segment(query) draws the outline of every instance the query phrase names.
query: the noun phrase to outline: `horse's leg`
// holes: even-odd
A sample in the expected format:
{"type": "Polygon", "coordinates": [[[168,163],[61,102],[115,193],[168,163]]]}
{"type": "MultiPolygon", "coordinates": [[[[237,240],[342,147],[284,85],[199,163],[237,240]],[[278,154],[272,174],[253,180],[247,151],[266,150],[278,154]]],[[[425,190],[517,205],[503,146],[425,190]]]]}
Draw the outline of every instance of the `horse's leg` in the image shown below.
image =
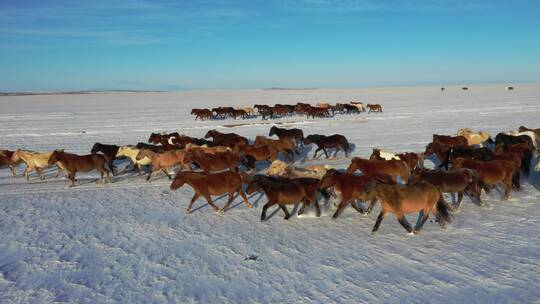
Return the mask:
{"type": "Polygon", "coordinates": [[[29,172],[31,171],[31,167],[30,166],[26,166],[28,167],[24,170],[23,174],[27,179],[28,181],[29,179],[29,172]]]}
{"type": "Polygon", "coordinates": [[[321,148],[317,148],[314,154],[313,159],[315,159],[318,152],[319,150],[320,152],[321,148]]]}
{"type": "Polygon", "coordinates": [[[505,185],[505,192],[503,197],[502,200],[507,200],[510,198],[510,194],[512,189],[512,176],[508,177],[506,177],[504,181],[503,181],[505,185]]]}
{"type": "Polygon", "coordinates": [[[224,207],[219,211],[222,213],[223,213],[227,210],[228,210],[229,207],[233,199],[233,198],[235,191],[229,191],[228,196],[228,200],[224,207]]]}
{"type": "Polygon", "coordinates": [[[323,149],[322,147],[324,154],[325,152],[325,156],[327,160],[329,158],[329,156],[325,147],[323,145],[323,149]]]}
{"type": "Polygon", "coordinates": [[[266,213],[268,208],[274,204],[273,202],[268,201],[263,207],[260,220],[263,221],[267,220],[266,219],[266,213]]]}
{"type": "Polygon", "coordinates": [[[252,208],[253,206],[248,200],[247,196],[246,195],[242,189],[242,186],[240,186],[238,190],[238,191],[240,195],[243,199],[248,208],[252,208]]]}
{"type": "Polygon", "coordinates": [[[283,211],[285,214],[285,215],[284,219],[287,220],[290,218],[290,215],[286,207],[284,206],[286,205],[280,204],[279,205],[279,206],[283,211]]]}
{"type": "Polygon", "coordinates": [[[75,186],[75,182],[76,182],[75,176],[76,172],[74,171],[70,171],[68,175],[68,176],[71,181],[71,183],[70,187],[71,187],[75,186]]]}
{"type": "Polygon", "coordinates": [[[429,216],[429,210],[425,208],[419,212],[419,215],[418,220],[413,232],[416,234],[419,233],[419,232],[427,220],[429,216]]]}
{"type": "Polygon", "coordinates": [[[197,199],[199,198],[201,194],[199,192],[195,192],[195,193],[188,206],[186,210],[186,214],[188,214],[192,212],[192,206],[197,199]]]}
{"type": "Polygon", "coordinates": [[[370,214],[376,202],[376,199],[372,199],[370,203],[370,204],[365,212],[367,215],[370,214]]]}
{"type": "Polygon", "coordinates": [[[352,201],[354,202],[351,202],[351,206],[357,211],[362,214],[365,214],[365,210],[357,205],[356,201],[352,201]]]}
{"type": "Polygon", "coordinates": [[[204,196],[206,199],[208,203],[208,204],[212,206],[216,212],[220,210],[219,207],[216,206],[212,201],[210,194],[206,193],[205,195],[204,193],[204,196]]]}
{"type": "Polygon", "coordinates": [[[385,212],[383,211],[381,211],[378,217],[374,226],[373,225],[372,234],[373,234],[377,232],[382,221],[385,215],[385,212]]]}
{"type": "Polygon", "coordinates": [[[463,191],[459,191],[461,192],[458,192],[458,196],[457,203],[455,209],[456,210],[458,210],[460,207],[463,197],[463,191]]]}
{"type": "Polygon", "coordinates": [[[308,201],[306,201],[305,197],[302,201],[302,205],[300,209],[298,210],[297,214],[299,215],[303,214],[308,203],[308,201]]]}
{"type": "Polygon", "coordinates": [[[153,168],[152,168],[148,175],[146,179],[146,181],[150,181],[151,178],[153,174],[154,173],[153,168]]]}
{"type": "Polygon", "coordinates": [[[314,200],[312,200],[312,201],[315,207],[316,211],[316,216],[319,217],[320,217],[321,213],[321,211],[319,205],[317,201],[317,200],[316,196],[314,200]]]}
{"type": "Polygon", "coordinates": [[[9,166],[12,173],[12,176],[15,177],[16,177],[15,167],[12,165],[9,166]]]}
{"type": "Polygon", "coordinates": [[[412,232],[412,228],[410,224],[407,220],[404,214],[402,212],[400,215],[396,214],[397,218],[398,218],[398,222],[403,226],[408,233],[410,233],[412,232]]]}
{"type": "Polygon", "coordinates": [[[333,216],[333,219],[336,219],[339,215],[342,210],[343,210],[347,203],[347,201],[342,197],[341,201],[338,206],[338,207],[333,216]]]}
{"type": "Polygon", "coordinates": [[[42,181],[43,180],[45,179],[45,176],[43,174],[43,169],[41,168],[36,167],[36,172],[42,181]]]}
{"type": "Polygon", "coordinates": [[[169,179],[170,181],[172,178],[169,174],[167,168],[161,168],[161,170],[169,179]]]}

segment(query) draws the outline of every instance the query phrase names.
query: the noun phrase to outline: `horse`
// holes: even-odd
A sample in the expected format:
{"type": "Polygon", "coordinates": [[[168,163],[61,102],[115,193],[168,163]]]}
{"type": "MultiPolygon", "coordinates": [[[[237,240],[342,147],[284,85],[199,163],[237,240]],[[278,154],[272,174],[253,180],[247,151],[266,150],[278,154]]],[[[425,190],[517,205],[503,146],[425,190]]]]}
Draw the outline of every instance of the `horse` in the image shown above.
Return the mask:
{"type": "Polygon", "coordinates": [[[393,153],[380,150],[381,149],[373,148],[372,151],[372,153],[369,159],[372,160],[400,160],[399,156],[393,153]]]}
{"type": "Polygon", "coordinates": [[[302,103],[298,102],[294,107],[294,111],[298,114],[307,114],[309,109],[312,107],[311,105],[306,103],[302,103]]]}
{"type": "Polygon", "coordinates": [[[296,146],[293,140],[289,138],[281,138],[277,140],[272,139],[261,136],[256,136],[254,144],[255,147],[269,145],[274,147],[280,152],[284,153],[290,161],[294,161],[294,152],[298,153],[296,150],[296,146]]]}
{"type": "Polygon", "coordinates": [[[247,178],[243,178],[240,173],[227,171],[226,172],[214,173],[211,174],[199,172],[178,172],[170,186],[170,190],[174,191],[186,184],[192,187],[195,193],[186,210],[187,214],[191,213],[194,202],[202,195],[207,201],[209,205],[213,207],[216,212],[219,211],[223,213],[227,211],[234,197],[234,194],[238,192],[248,208],[254,207],[249,202],[242,188],[242,183],[245,182],[245,183],[249,182],[247,178]],[[211,195],[221,195],[226,193],[228,194],[228,201],[222,209],[219,209],[212,201],[211,195]]]}
{"type": "Polygon", "coordinates": [[[189,144],[192,144],[200,146],[206,145],[207,146],[212,146],[213,144],[212,142],[205,139],[202,139],[181,134],[179,137],[174,137],[171,141],[173,145],[177,148],[182,148],[189,144]]]}
{"type": "Polygon", "coordinates": [[[191,114],[194,115],[195,115],[195,120],[199,119],[202,120],[207,119],[211,119],[214,117],[212,111],[208,109],[192,109],[191,114]]]}
{"type": "Polygon", "coordinates": [[[293,140],[298,144],[298,143],[302,143],[303,145],[304,137],[303,130],[295,128],[291,129],[280,128],[276,126],[272,126],[270,130],[268,136],[272,136],[275,135],[281,139],[284,138],[289,138],[293,140]]]}
{"type": "Polygon", "coordinates": [[[33,169],[41,179],[45,179],[43,174],[43,170],[50,167],[49,160],[53,152],[47,152],[43,153],[19,149],[12,153],[11,160],[12,163],[20,163],[21,161],[25,163],[27,167],[22,174],[29,180],[29,174],[33,169]]]}
{"type": "Polygon", "coordinates": [[[211,147],[204,145],[198,145],[191,143],[187,143],[189,144],[186,144],[183,150],[189,152],[197,150],[199,150],[206,154],[213,154],[221,152],[230,152],[233,150],[229,147],[221,146],[211,146],[211,147]]]}
{"type": "MultiPolygon", "coordinates": [[[[210,173],[229,169],[229,170],[234,172],[238,172],[238,164],[239,158],[237,154],[230,152],[216,152],[213,154],[206,154],[199,150],[193,150],[195,151],[188,152],[185,161],[186,163],[190,162],[194,162],[202,171],[206,173],[210,173]]],[[[249,166],[253,167],[252,165],[249,166]]]]}
{"type": "Polygon", "coordinates": [[[313,119],[314,118],[320,117],[318,118],[330,117],[329,108],[309,107],[311,108],[307,109],[307,113],[306,114],[308,119],[311,115],[313,119]]]}
{"type": "Polygon", "coordinates": [[[449,147],[464,146],[468,146],[468,142],[466,137],[462,136],[453,136],[441,135],[433,134],[433,138],[432,142],[434,143],[438,143],[449,147]]]}
{"type": "Polygon", "coordinates": [[[348,104],[355,106],[358,110],[360,112],[365,112],[366,110],[366,109],[363,103],[362,102],[358,102],[352,101],[348,104]]]}
{"type": "Polygon", "coordinates": [[[172,149],[167,149],[163,146],[159,145],[148,144],[140,142],[138,143],[137,143],[135,147],[139,149],[143,149],[142,148],[150,150],[157,153],[159,153],[172,149]]]}
{"type": "Polygon", "coordinates": [[[459,209],[463,198],[463,193],[467,191],[472,195],[482,204],[480,198],[480,193],[478,190],[478,183],[479,177],[476,171],[469,169],[454,169],[451,171],[445,171],[431,170],[418,168],[413,173],[409,182],[409,184],[415,184],[421,182],[427,182],[439,188],[441,192],[448,193],[457,193],[457,201],[456,206],[452,208],[454,212],[459,209]]]}
{"type": "Polygon", "coordinates": [[[448,170],[449,158],[451,147],[441,144],[433,142],[428,144],[424,152],[424,159],[425,157],[429,157],[432,155],[436,155],[441,163],[440,163],[438,167],[439,169],[443,167],[447,170],[448,170]]]}
{"type": "Polygon", "coordinates": [[[276,176],[292,178],[308,177],[320,179],[331,167],[327,165],[316,165],[301,167],[297,167],[290,164],[285,163],[279,160],[275,160],[266,170],[266,174],[270,176],[276,176]]]}
{"type": "Polygon", "coordinates": [[[454,159],[452,168],[465,168],[474,170],[478,172],[479,180],[479,185],[487,191],[492,187],[500,183],[505,184],[505,192],[501,200],[506,200],[510,197],[514,175],[517,173],[513,163],[505,160],[481,161],[473,160],[462,158],[454,159]]]}
{"type": "Polygon", "coordinates": [[[290,113],[290,112],[289,108],[283,105],[277,104],[275,106],[270,109],[272,110],[274,115],[279,117],[284,116],[285,116],[290,113]]]}
{"type": "Polygon", "coordinates": [[[135,159],[139,161],[142,160],[146,157],[151,160],[151,170],[146,179],[149,182],[154,172],[161,170],[169,179],[172,179],[167,170],[171,167],[178,165],[183,167],[187,166],[188,162],[187,158],[188,152],[181,150],[174,150],[166,151],[159,153],[153,152],[152,150],[141,148],[135,159]]]}
{"type": "Polygon", "coordinates": [[[265,221],[267,209],[273,205],[278,204],[285,214],[284,219],[288,220],[290,215],[285,205],[292,204],[302,201],[303,205],[298,212],[298,215],[302,214],[307,204],[312,204],[316,207],[317,217],[319,217],[321,212],[317,200],[318,187],[319,179],[299,178],[300,179],[274,178],[258,174],[254,176],[249,183],[246,191],[248,195],[257,192],[264,192],[268,200],[268,201],[263,207],[261,215],[261,221],[265,221]]]}
{"type": "Polygon", "coordinates": [[[245,110],[241,109],[234,109],[230,111],[230,115],[236,120],[237,117],[242,117],[242,119],[246,119],[248,117],[248,113],[245,110]]]}
{"type": "Polygon", "coordinates": [[[464,129],[459,129],[456,134],[459,136],[463,136],[467,139],[468,145],[477,145],[484,146],[485,143],[494,144],[494,142],[489,133],[482,131],[478,132],[474,132],[471,130],[467,128],[462,128],[464,129]]]}
{"type": "Polygon", "coordinates": [[[347,173],[352,174],[358,170],[362,171],[363,175],[386,174],[390,176],[394,182],[397,182],[397,177],[400,176],[405,184],[407,183],[409,178],[410,170],[408,166],[404,161],[398,160],[391,160],[385,161],[364,159],[359,157],[354,157],[351,162],[347,169],[347,173]]]}
{"type": "Polygon", "coordinates": [[[363,105],[359,105],[343,104],[342,106],[342,110],[346,112],[348,114],[355,113],[353,114],[358,114],[363,111],[365,111],[365,108],[364,110],[363,105]]]}
{"type": "Polygon", "coordinates": [[[508,145],[501,144],[497,145],[495,149],[495,153],[511,153],[516,155],[521,158],[521,168],[526,176],[530,176],[530,166],[533,153],[529,145],[524,143],[508,145]]]}
{"type": "Polygon", "coordinates": [[[315,134],[307,136],[303,144],[307,145],[315,143],[318,147],[315,152],[313,158],[315,158],[319,150],[323,150],[327,159],[329,158],[326,148],[335,148],[336,150],[334,157],[336,156],[340,149],[341,149],[345,152],[345,156],[348,157],[348,150],[351,148],[347,140],[344,135],[335,134],[330,136],[320,135],[315,134]]]}
{"type": "Polygon", "coordinates": [[[206,139],[211,137],[214,145],[220,146],[224,146],[232,148],[237,144],[239,143],[243,143],[248,144],[248,142],[247,138],[246,138],[234,133],[222,133],[214,129],[213,130],[209,130],[206,134],[204,138],[206,139]]]}
{"type": "Polygon", "coordinates": [[[255,116],[255,112],[254,108],[248,106],[244,106],[242,107],[238,107],[235,109],[240,110],[244,110],[247,114],[249,116],[255,116]]]}
{"type": "Polygon", "coordinates": [[[527,145],[529,149],[533,149],[534,145],[532,138],[528,135],[512,135],[503,133],[499,133],[495,138],[495,145],[497,145],[502,144],[506,146],[511,145],[523,143],[527,145]]]}
{"type": "Polygon", "coordinates": [[[534,132],[537,138],[540,138],[540,128],[532,129],[528,128],[524,126],[520,126],[518,129],[519,132],[523,132],[528,131],[534,132]]]}
{"type": "Polygon", "coordinates": [[[113,162],[116,158],[117,153],[120,147],[116,145],[102,144],[98,142],[93,145],[93,146],[90,153],[95,154],[99,152],[103,153],[108,161],[109,168],[114,176],[115,174],[115,168],[116,168],[113,164],[113,162]]]}
{"type": "Polygon", "coordinates": [[[265,108],[258,111],[261,116],[262,116],[262,120],[267,120],[269,118],[274,118],[274,112],[271,108],[267,109],[265,108]]]}
{"type": "Polygon", "coordinates": [[[132,162],[133,168],[138,170],[139,174],[141,173],[141,167],[144,166],[151,165],[152,161],[150,157],[145,157],[139,160],[137,158],[138,153],[139,155],[140,149],[135,147],[136,146],[120,146],[116,155],[116,158],[125,157],[129,158],[132,162]]]}
{"type": "Polygon", "coordinates": [[[382,110],[382,106],[379,104],[367,104],[366,106],[368,110],[368,114],[372,112],[376,112],[380,113],[384,112],[382,110]]]}
{"type": "Polygon", "coordinates": [[[504,134],[515,136],[529,136],[533,145],[534,148],[537,148],[540,142],[540,138],[535,135],[537,134],[533,131],[510,131],[508,132],[504,132],[504,134]]]}
{"type": "Polygon", "coordinates": [[[22,163],[22,159],[16,162],[12,161],[12,157],[14,152],[9,150],[0,150],[0,167],[7,166],[9,167],[12,173],[12,176],[15,177],[16,175],[15,167],[22,163]]]}
{"type": "Polygon", "coordinates": [[[255,104],[254,107],[259,113],[262,111],[266,111],[271,110],[271,107],[267,105],[255,104]]]}
{"type": "Polygon", "coordinates": [[[332,218],[336,219],[344,208],[350,203],[355,210],[362,214],[369,213],[376,200],[372,200],[369,210],[364,210],[353,201],[358,200],[365,201],[365,197],[364,188],[367,183],[372,180],[376,180],[382,182],[392,183],[391,177],[382,174],[357,176],[353,174],[342,173],[334,169],[329,169],[319,182],[319,189],[327,189],[333,186],[340,199],[340,203],[332,218]]]}
{"type": "Polygon", "coordinates": [[[278,154],[279,150],[275,147],[271,145],[264,145],[254,146],[243,143],[239,143],[233,147],[233,153],[241,153],[248,156],[252,157],[255,161],[259,161],[266,160],[272,162],[277,159],[278,154]]]}
{"type": "Polygon", "coordinates": [[[151,133],[150,138],[149,136],[148,142],[154,144],[161,144],[165,146],[170,145],[174,145],[173,141],[175,137],[180,137],[180,134],[176,132],[172,132],[174,133],[167,134],[151,133]]]}
{"type": "Polygon", "coordinates": [[[70,187],[74,186],[76,181],[75,177],[77,172],[88,172],[95,169],[100,173],[101,181],[104,182],[104,176],[106,173],[109,178],[110,171],[105,166],[108,160],[105,155],[98,154],[78,155],[69,153],[59,150],[55,150],[51,155],[48,161],[48,165],[50,166],[56,163],[58,167],[63,169],[67,173],[68,177],[71,181],[70,187]]]}
{"type": "Polygon", "coordinates": [[[382,221],[387,213],[394,213],[398,220],[408,233],[418,234],[421,229],[432,212],[441,227],[445,228],[447,223],[451,223],[452,219],[450,208],[443,198],[442,193],[436,186],[428,183],[420,183],[412,185],[390,185],[378,183],[375,181],[370,181],[365,187],[366,199],[379,199],[381,204],[381,211],[372,230],[372,234],[377,232],[382,221]],[[416,225],[413,229],[405,217],[406,213],[419,212],[419,216],[416,225]]]}

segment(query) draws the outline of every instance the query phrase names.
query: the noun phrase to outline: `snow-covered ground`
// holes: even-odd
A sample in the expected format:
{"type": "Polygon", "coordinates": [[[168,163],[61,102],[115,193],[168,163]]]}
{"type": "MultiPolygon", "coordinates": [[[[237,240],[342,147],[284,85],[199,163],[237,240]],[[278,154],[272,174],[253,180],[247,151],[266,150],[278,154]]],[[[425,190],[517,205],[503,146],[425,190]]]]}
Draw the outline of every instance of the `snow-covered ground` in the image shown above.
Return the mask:
{"type": "MultiPolygon", "coordinates": [[[[266,199],[257,193],[250,197],[255,209],[247,209],[238,197],[225,215],[215,214],[203,200],[196,201],[194,213],[186,216],[185,209],[193,193],[187,186],[175,192],[169,190],[169,180],[162,178],[147,184],[142,176],[126,173],[115,176],[111,184],[95,185],[96,173],[82,174],[79,186],[68,189],[66,179],[52,179],[53,170],[48,171],[48,180],[12,178],[8,169],[1,169],[0,177],[0,302],[149,303],[177,302],[234,303],[272,302],[365,303],[384,302],[453,303],[513,303],[538,302],[540,298],[540,179],[536,172],[523,181],[523,190],[504,203],[496,190],[483,198],[490,206],[482,208],[465,199],[460,211],[446,230],[431,222],[426,223],[423,232],[416,236],[408,236],[392,215],[386,218],[375,236],[370,234],[377,212],[365,217],[348,207],[336,221],[330,218],[335,208],[331,202],[323,207],[323,216],[316,218],[312,213],[285,221],[281,211],[269,210],[270,219],[262,224],[258,218],[266,199]]],[[[353,155],[368,156],[374,147],[392,151],[422,151],[433,133],[452,134],[462,127],[488,131],[492,134],[521,126],[540,127],[540,85],[517,85],[515,91],[504,91],[504,85],[471,86],[467,93],[454,86],[442,92],[436,87],[414,88],[285,90],[195,91],[168,93],[98,93],[92,94],[0,97],[0,148],[21,148],[44,151],[60,148],[77,153],[88,153],[94,142],[128,144],[146,141],[152,131],[181,131],[189,135],[201,137],[211,128],[246,136],[267,135],[271,125],[260,120],[195,122],[189,114],[191,108],[236,105],[358,100],[383,104],[384,114],[343,115],[328,119],[309,120],[298,116],[277,121],[288,127],[301,127],[305,133],[344,134],[355,147],[353,155]]],[[[317,162],[345,168],[349,161],[341,156],[334,160],[317,162]]],[[[221,197],[216,204],[223,205],[226,201],[221,197]]]]}

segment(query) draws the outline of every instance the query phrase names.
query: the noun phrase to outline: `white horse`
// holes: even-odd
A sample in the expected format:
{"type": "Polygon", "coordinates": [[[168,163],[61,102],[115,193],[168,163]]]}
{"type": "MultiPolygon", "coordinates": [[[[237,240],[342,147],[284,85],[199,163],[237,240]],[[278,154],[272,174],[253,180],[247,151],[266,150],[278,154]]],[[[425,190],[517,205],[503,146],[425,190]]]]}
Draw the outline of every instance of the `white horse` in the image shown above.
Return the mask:
{"type": "Polygon", "coordinates": [[[140,160],[137,160],[136,158],[140,151],[140,149],[135,147],[136,146],[120,146],[117,153],[116,157],[118,158],[121,157],[125,157],[129,158],[132,162],[134,168],[137,168],[139,173],[141,173],[141,166],[150,165],[151,163],[151,159],[145,156],[145,157],[140,160]]]}
{"type": "Polygon", "coordinates": [[[518,136],[525,135],[530,137],[532,141],[535,148],[537,148],[538,147],[540,143],[539,140],[540,140],[533,131],[525,131],[521,132],[517,131],[511,131],[507,132],[504,132],[504,134],[514,136],[518,136]]]}

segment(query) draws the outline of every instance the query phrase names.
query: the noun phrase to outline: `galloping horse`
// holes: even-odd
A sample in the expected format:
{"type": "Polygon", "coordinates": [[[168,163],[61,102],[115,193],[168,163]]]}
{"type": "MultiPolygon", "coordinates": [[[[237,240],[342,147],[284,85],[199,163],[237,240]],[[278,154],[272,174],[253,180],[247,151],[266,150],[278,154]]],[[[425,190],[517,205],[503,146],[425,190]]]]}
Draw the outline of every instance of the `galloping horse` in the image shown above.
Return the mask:
{"type": "Polygon", "coordinates": [[[29,174],[33,169],[41,179],[45,178],[42,173],[44,171],[42,170],[50,167],[49,160],[53,152],[49,152],[43,153],[31,151],[23,150],[18,150],[14,151],[11,157],[11,163],[20,163],[21,161],[25,163],[27,167],[24,171],[23,175],[29,180],[29,174]]]}
{"type": "Polygon", "coordinates": [[[444,200],[441,191],[434,185],[427,183],[420,183],[412,185],[390,185],[377,183],[376,181],[371,181],[366,185],[365,190],[367,199],[379,199],[381,204],[381,211],[373,228],[372,233],[376,232],[387,213],[394,213],[400,223],[408,233],[418,233],[426,222],[431,212],[441,227],[446,227],[446,223],[450,223],[452,218],[448,204],[444,200]],[[419,215],[416,226],[413,229],[407,220],[405,214],[419,211],[419,215]]]}
{"type": "Polygon", "coordinates": [[[336,156],[340,149],[341,149],[345,152],[345,156],[348,157],[348,150],[351,148],[347,140],[344,135],[335,134],[330,136],[320,135],[310,135],[304,140],[304,144],[307,145],[314,143],[318,147],[315,151],[313,158],[315,158],[319,150],[323,150],[327,159],[329,156],[326,149],[329,148],[335,148],[336,150],[334,157],[336,156]]]}
{"type": "Polygon", "coordinates": [[[194,115],[195,115],[195,120],[199,119],[202,120],[207,119],[211,119],[214,117],[212,111],[208,109],[192,109],[191,114],[194,115]]]}
{"type": "Polygon", "coordinates": [[[289,138],[293,140],[298,144],[298,143],[302,143],[303,144],[304,139],[304,135],[302,130],[297,128],[289,129],[281,128],[274,126],[270,129],[268,137],[269,136],[275,135],[281,139],[284,138],[289,138]]]}
{"type": "Polygon", "coordinates": [[[248,142],[247,138],[246,138],[234,133],[222,133],[214,129],[213,130],[209,130],[206,134],[204,138],[210,138],[210,136],[213,140],[213,144],[216,145],[220,146],[224,146],[232,148],[237,144],[242,142],[243,143],[248,144],[248,142]]]}
{"type": "Polygon", "coordinates": [[[352,174],[357,170],[361,170],[364,175],[385,174],[389,175],[395,183],[397,181],[397,177],[400,176],[405,184],[408,182],[410,170],[408,166],[404,161],[398,160],[391,160],[385,161],[364,159],[359,157],[354,157],[351,162],[347,169],[347,173],[352,174]]]}
{"type": "Polygon", "coordinates": [[[379,104],[367,104],[366,108],[370,110],[368,110],[368,114],[372,112],[376,112],[380,113],[384,112],[382,110],[382,106],[379,104]]]}
{"type": "Polygon", "coordinates": [[[102,144],[98,142],[94,144],[91,150],[92,155],[93,154],[97,154],[95,153],[99,152],[103,153],[106,157],[108,161],[109,168],[112,172],[113,176],[115,175],[115,168],[116,168],[113,164],[113,162],[116,158],[117,153],[119,149],[119,146],[115,145],[102,144]]]}
{"type": "Polygon", "coordinates": [[[9,167],[12,173],[12,176],[16,177],[15,167],[22,163],[22,159],[16,162],[12,161],[12,157],[14,152],[9,150],[0,150],[0,167],[6,166],[10,166],[9,167]]]}
{"type": "Polygon", "coordinates": [[[206,154],[199,150],[193,150],[195,151],[188,152],[184,162],[193,162],[201,169],[206,173],[210,173],[224,170],[228,169],[234,172],[238,172],[238,161],[239,157],[237,154],[230,152],[216,152],[213,154],[206,154]]]}
{"type": "Polygon", "coordinates": [[[145,157],[139,160],[137,158],[138,153],[139,155],[140,149],[134,146],[120,146],[116,155],[117,158],[122,157],[126,157],[130,159],[132,163],[134,169],[136,168],[138,171],[140,175],[141,171],[141,167],[144,166],[151,165],[152,161],[150,157],[145,157]]]}
{"type": "Polygon", "coordinates": [[[172,179],[167,170],[171,167],[178,165],[183,166],[181,167],[187,166],[188,161],[187,158],[188,152],[181,150],[174,150],[166,151],[161,153],[157,153],[147,149],[141,148],[135,159],[139,161],[142,160],[146,157],[151,159],[151,164],[152,166],[151,171],[148,175],[146,180],[149,182],[154,172],[161,170],[169,179],[172,179]]]}
{"type": "Polygon", "coordinates": [[[220,211],[224,213],[229,207],[233,199],[234,194],[238,192],[243,199],[248,208],[254,207],[249,202],[242,188],[242,183],[245,182],[245,183],[249,182],[248,178],[243,178],[240,173],[230,171],[210,174],[199,172],[184,172],[178,172],[169,188],[173,191],[181,187],[185,184],[191,185],[195,193],[186,210],[187,214],[191,213],[193,204],[201,195],[206,199],[209,205],[213,207],[216,212],[220,211]],[[225,193],[228,193],[228,200],[224,207],[220,210],[212,201],[211,195],[221,195],[225,193]]]}
{"type": "Polygon", "coordinates": [[[80,155],[73,154],[64,152],[60,150],[55,150],[51,155],[48,161],[48,165],[50,166],[56,163],[58,167],[63,169],[67,173],[68,177],[71,181],[70,187],[74,186],[76,181],[75,177],[77,172],[88,172],[95,169],[100,173],[102,183],[104,180],[104,176],[106,173],[108,178],[110,171],[105,166],[107,160],[105,155],[98,154],[80,155]]]}
{"type": "Polygon", "coordinates": [[[290,161],[294,160],[294,152],[298,153],[296,150],[296,146],[293,140],[289,138],[281,138],[277,140],[272,139],[261,136],[256,136],[255,143],[254,141],[254,146],[262,146],[269,145],[274,147],[280,152],[284,153],[290,161]]]}

